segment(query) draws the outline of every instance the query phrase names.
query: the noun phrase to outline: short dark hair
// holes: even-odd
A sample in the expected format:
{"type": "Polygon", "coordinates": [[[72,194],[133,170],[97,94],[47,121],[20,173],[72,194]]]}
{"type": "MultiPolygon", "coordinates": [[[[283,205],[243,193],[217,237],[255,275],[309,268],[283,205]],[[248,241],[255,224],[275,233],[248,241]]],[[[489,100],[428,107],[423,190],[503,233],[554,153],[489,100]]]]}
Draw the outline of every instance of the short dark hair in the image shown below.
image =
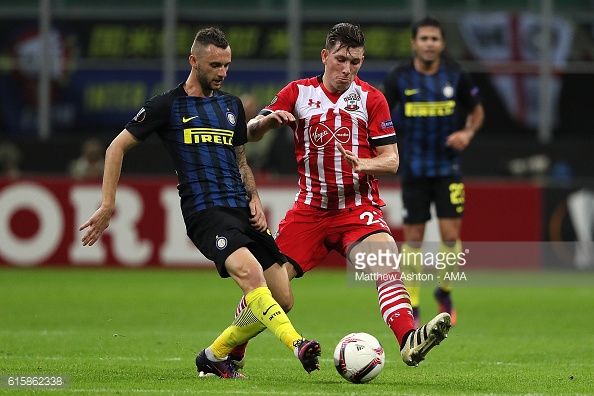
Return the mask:
{"type": "Polygon", "coordinates": [[[328,51],[335,46],[338,41],[341,44],[339,49],[346,47],[348,49],[352,48],[365,47],[365,38],[363,33],[361,30],[359,25],[348,23],[339,23],[334,25],[327,35],[325,47],[328,51]]]}
{"type": "Polygon", "coordinates": [[[191,49],[191,53],[194,54],[197,46],[205,47],[212,44],[217,47],[222,49],[226,49],[229,45],[229,44],[225,35],[220,29],[212,27],[208,27],[210,28],[205,28],[198,31],[195,37],[194,42],[191,49]]]}
{"type": "Polygon", "coordinates": [[[414,23],[412,27],[412,38],[415,39],[417,35],[419,28],[424,27],[435,27],[439,29],[442,37],[445,41],[445,33],[441,24],[435,17],[428,16],[414,23]]]}

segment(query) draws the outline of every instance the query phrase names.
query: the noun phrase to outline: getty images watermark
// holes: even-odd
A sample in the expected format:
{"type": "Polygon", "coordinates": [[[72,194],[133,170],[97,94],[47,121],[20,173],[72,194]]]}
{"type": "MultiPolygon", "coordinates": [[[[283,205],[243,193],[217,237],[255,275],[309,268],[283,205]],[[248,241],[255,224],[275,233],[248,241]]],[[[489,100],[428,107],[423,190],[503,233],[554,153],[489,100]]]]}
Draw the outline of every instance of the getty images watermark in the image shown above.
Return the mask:
{"type": "Polygon", "coordinates": [[[441,249],[439,244],[425,244],[424,249],[415,249],[411,251],[406,249],[400,250],[396,247],[390,247],[384,244],[374,244],[357,245],[351,253],[351,265],[347,266],[349,274],[348,278],[349,282],[363,283],[380,281],[399,280],[406,282],[431,282],[435,283],[467,281],[467,275],[463,270],[467,262],[468,248],[457,251],[451,248],[441,249]]]}
{"type": "Polygon", "coordinates": [[[565,242],[537,241],[468,241],[455,248],[446,246],[439,242],[424,242],[422,248],[410,250],[402,249],[395,245],[376,243],[360,243],[352,247],[347,265],[347,286],[368,286],[375,285],[377,281],[402,280],[406,285],[433,286],[451,283],[456,287],[557,287],[561,286],[576,287],[594,287],[594,241],[569,241],[565,242]]]}

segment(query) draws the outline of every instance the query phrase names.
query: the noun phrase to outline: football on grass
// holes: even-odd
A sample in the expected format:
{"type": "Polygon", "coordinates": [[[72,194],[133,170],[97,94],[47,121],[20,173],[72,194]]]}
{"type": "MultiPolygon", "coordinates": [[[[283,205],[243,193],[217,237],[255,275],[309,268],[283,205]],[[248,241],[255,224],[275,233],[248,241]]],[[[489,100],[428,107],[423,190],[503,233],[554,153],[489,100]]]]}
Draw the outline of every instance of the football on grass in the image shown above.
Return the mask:
{"type": "Polygon", "coordinates": [[[337,370],[342,377],[351,382],[356,383],[365,383],[370,381],[378,375],[383,369],[385,358],[385,354],[382,346],[378,340],[373,336],[367,333],[358,332],[349,334],[342,338],[336,347],[334,353],[334,363],[337,370]]]}

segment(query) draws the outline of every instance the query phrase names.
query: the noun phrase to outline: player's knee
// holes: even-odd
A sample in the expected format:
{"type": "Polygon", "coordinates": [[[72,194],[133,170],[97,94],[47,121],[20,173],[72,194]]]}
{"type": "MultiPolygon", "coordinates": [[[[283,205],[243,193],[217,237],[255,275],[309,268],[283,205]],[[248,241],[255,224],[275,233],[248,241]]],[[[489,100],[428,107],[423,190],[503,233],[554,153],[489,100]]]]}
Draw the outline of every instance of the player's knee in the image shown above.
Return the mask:
{"type": "Polygon", "coordinates": [[[241,287],[245,294],[254,289],[259,287],[266,286],[266,281],[263,275],[262,271],[257,268],[246,266],[247,267],[237,268],[231,271],[228,271],[231,276],[240,287],[241,287]]]}

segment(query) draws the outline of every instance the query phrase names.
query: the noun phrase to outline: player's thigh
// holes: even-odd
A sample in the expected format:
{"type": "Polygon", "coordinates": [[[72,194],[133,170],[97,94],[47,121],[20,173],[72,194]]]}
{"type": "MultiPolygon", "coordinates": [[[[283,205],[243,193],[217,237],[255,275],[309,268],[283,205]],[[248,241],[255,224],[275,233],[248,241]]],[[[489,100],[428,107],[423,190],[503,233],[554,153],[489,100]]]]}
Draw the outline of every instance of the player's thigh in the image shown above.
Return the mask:
{"type": "Polygon", "coordinates": [[[398,270],[399,262],[399,254],[398,247],[392,235],[386,231],[380,231],[368,235],[353,245],[348,253],[349,261],[355,265],[355,268],[361,269],[365,272],[370,273],[386,274],[398,270]]]}
{"type": "MultiPolygon", "coordinates": [[[[360,263],[362,259],[368,260],[376,257],[387,258],[386,254],[393,258],[393,254],[397,254],[397,248],[388,225],[383,217],[383,211],[379,208],[372,206],[359,206],[346,210],[334,219],[331,229],[333,235],[340,235],[340,240],[334,247],[353,264],[355,264],[354,260],[360,263]]],[[[355,265],[357,269],[361,265],[355,265]]]]}
{"type": "Polygon", "coordinates": [[[244,230],[250,227],[249,222],[249,209],[245,208],[232,208],[217,207],[200,211],[189,219],[187,225],[187,235],[204,256],[215,263],[217,269],[221,277],[225,278],[230,276],[226,268],[226,262],[228,257],[240,248],[253,244],[253,239],[247,236],[244,230]]]}
{"type": "Polygon", "coordinates": [[[264,276],[269,289],[270,289],[274,298],[279,304],[285,312],[289,312],[293,305],[294,301],[289,278],[287,271],[287,267],[293,267],[288,263],[283,265],[275,264],[268,268],[264,272],[264,276]]]}
{"type": "Polygon", "coordinates": [[[288,211],[284,219],[280,222],[278,231],[276,235],[275,240],[281,251],[290,261],[289,265],[294,266],[294,271],[288,268],[289,278],[293,279],[291,275],[296,274],[294,277],[299,277],[319,264],[328,254],[328,250],[324,243],[327,233],[327,229],[324,218],[320,215],[319,211],[306,209],[303,205],[295,204],[294,208],[288,211]]]}
{"type": "Polygon", "coordinates": [[[426,178],[404,179],[401,186],[403,209],[402,207],[403,224],[419,224],[424,223],[431,219],[430,206],[433,198],[430,179],[426,178]]]}

